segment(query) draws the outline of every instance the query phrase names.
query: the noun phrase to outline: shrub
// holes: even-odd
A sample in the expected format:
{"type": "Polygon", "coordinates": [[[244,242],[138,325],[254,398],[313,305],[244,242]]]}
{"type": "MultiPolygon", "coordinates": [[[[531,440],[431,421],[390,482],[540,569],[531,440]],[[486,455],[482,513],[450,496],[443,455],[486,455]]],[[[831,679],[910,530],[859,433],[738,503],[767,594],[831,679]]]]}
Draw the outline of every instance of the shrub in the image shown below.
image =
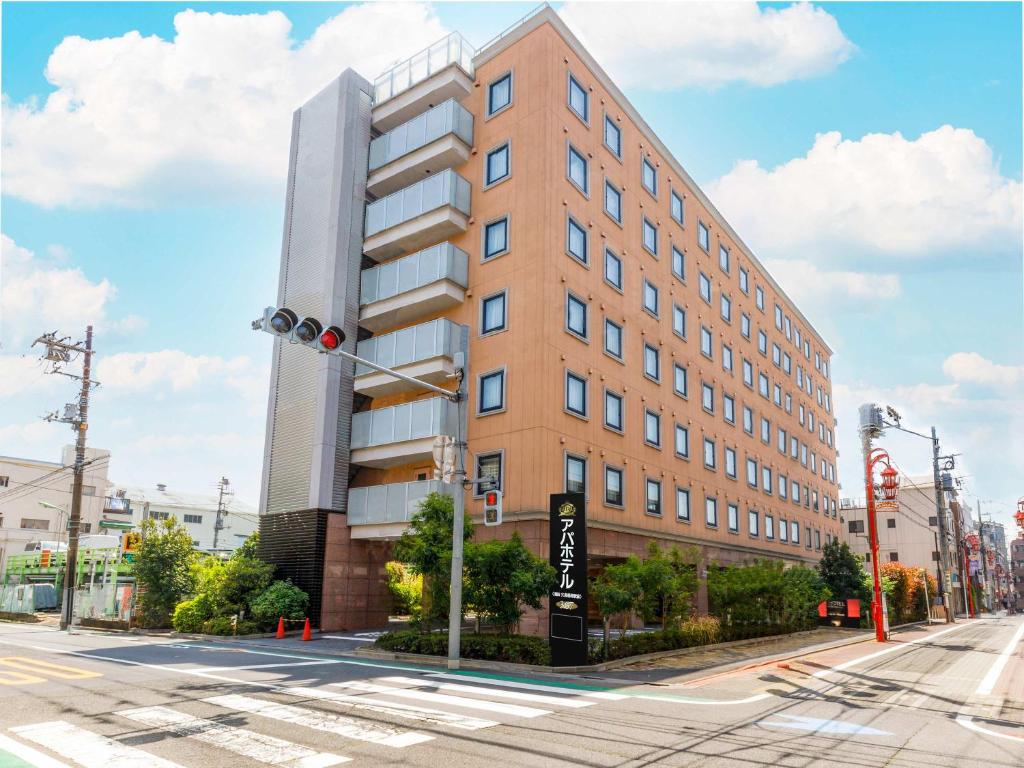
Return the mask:
{"type": "Polygon", "coordinates": [[[756,637],[808,628],[816,624],[814,608],[831,594],[815,570],[799,566],[786,568],[781,561],[763,560],[749,565],[709,569],[708,582],[710,612],[721,620],[724,633],[745,637],[756,637]]]}
{"type": "Polygon", "coordinates": [[[423,590],[423,576],[419,574],[414,574],[405,564],[395,561],[385,563],[387,578],[387,585],[394,601],[394,611],[400,615],[408,615],[416,618],[421,614],[423,590]]]}
{"type": "MultiPolygon", "coordinates": [[[[676,627],[658,631],[639,633],[618,638],[608,644],[607,660],[619,659],[643,654],[674,650],[716,643],[720,641],[722,631],[717,619],[713,617],[700,617],[686,620],[676,627]]],[[[591,663],[597,663],[604,659],[601,642],[591,641],[589,652],[591,663]]]]}
{"type": "Polygon", "coordinates": [[[281,616],[287,619],[300,619],[305,618],[309,600],[308,594],[288,581],[276,581],[268,587],[257,597],[251,603],[251,615],[254,622],[266,628],[275,626],[281,616]]]}
{"type": "Polygon", "coordinates": [[[233,624],[231,616],[222,616],[210,619],[203,623],[202,628],[202,634],[221,635],[232,635],[236,634],[240,635],[257,633],[260,629],[255,622],[244,620],[237,621],[237,629],[233,624]]]}
{"type": "Polygon", "coordinates": [[[209,599],[201,595],[179,603],[175,608],[172,620],[172,626],[177,632],[198,633],[202,631],[203,624],[213,616],[214,611],[209,599]]]}
{"type": "MultiPolygon", "coordinates": [[[[461,634],[460,653],[462,658],[529,664],[546,666],[550,664],[550,653],[547,640],[536,636],[473,634],[461,634]]],[[[425,633],[409,630],[384,634],[376,642],[377,646],[388,651],[438,656],[446,656],[448,647],[448,634],[443,632],[425,633]]]]}
{"type": "Polygon", "coordinates": [[[167,627],[178,603],[192,593],[194,582],[191,566],[195,558],[191,535],[173,517],[160,521],[149,519],[143,521],[141,527],[141,541],[136,556],[134,569],[139,588],[138,618],[141,624],[147,627],[167,627]]]}
{"type": "Polygon", "coordinates": [[[501,634],[511,636],[519,623],[526,605],[539,610],[542,606],[541,600],[557,582],[556,571],[546,560],[535,555],[526,548],[518,532],[514,532],[510,540],[494,540],[484,543],[467,545],[465,563],[465,593],[467,605],[499,627],[501,634]]]}

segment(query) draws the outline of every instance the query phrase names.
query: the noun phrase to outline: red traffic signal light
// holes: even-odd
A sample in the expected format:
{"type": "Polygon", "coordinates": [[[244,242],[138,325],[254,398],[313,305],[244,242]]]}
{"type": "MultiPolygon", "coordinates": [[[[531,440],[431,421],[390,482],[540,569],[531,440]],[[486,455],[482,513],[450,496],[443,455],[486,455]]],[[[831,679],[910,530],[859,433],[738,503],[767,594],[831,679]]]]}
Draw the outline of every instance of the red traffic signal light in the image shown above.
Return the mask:
{"type": "Polygon", "coordinates": [[[485,493],[485,504],[489,506],[496,505],[498,500],[497,493],[493,491],[485,493]]]}
{"type": "Polygon", "coordinates": [[[340,348],[346,337],[343,331],[338,326],[330,326],[321,333],[319,337],[319,345],[325,351],[332,351],[340,348]]]}
{"type": "Polygon", "coordinates": [[[487,526],[496,526],[501,524],[502,520],[502,500],[503,494],[501,490],[490,490],[485,492],[484,497],[484,524],[487,526]]]}

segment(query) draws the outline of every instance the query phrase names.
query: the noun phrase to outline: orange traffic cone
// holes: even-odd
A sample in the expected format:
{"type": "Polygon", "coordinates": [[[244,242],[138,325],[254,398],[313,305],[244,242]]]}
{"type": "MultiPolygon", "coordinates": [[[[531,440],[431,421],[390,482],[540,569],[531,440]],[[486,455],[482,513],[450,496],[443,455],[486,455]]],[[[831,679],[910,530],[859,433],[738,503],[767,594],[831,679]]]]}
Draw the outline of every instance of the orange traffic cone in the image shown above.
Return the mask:
{"type": "Polygon", "coordinates": [[[302,638],[303,641],[309,641],[312,639],[311,634],[311,627],[309,618],[307,616],[305,623],[302,638]]]}
{"type": "Polygon", "coordinates": [[[280,617],[275,637],[277,639],[281,639],[285,638],[285,628],[283,616],[280,617]]]}

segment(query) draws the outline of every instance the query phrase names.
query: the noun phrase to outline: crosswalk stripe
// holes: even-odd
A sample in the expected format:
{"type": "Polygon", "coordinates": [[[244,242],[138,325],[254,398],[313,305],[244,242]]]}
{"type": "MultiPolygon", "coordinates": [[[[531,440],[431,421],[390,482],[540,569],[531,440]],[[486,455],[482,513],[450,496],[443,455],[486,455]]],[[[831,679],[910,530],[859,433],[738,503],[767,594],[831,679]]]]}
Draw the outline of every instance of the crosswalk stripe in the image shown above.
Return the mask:
{"type": "Polygon", "coordinates": [[[551,714],[551,711],[535,708],[480,699],[473,699],[445,694],[434,693],[411,689],[385,686],[363,681],[332,682],[330,685],[350,690],[367,693],[388,695],[420,701],[499,713],[514,716],[531,718],[551,714]]]}
{"type": "Polygon", "coordinates": [[[500,685],[504,687],[587,697],[612,701],[618,701],[630,698],[626,695],[608,692],[564,687],[522,682],[469,675],[435,672],[431,672],[426,674],[431,677],[461,681],[479,683],[487,685],[500,685]]]}
{"type": "Polygon", "coordinates": [[[499,725],[496,721],[472,717],[440,710],[367,697],[344,694],[320,688],[292,686],[275,689],[275,692],[299,697],[323,700],[355,709],[447,726],[468,730],[476,730],[499,725]]]}
{"type": "Polygon", "coordinates": [[[433,736],[414,732],[405,732],[384,726],[367,726],[356,720],[331,713],[317,711],[240,695],[224,695],[205,699],[203,701],[219,706],[265,717],[361,741],[366,741],[399,748],[432,740],[433,736]]]}
{"type": "Polygon", "coordinates": [[[0,750],[5,751],[36,768],[68,768],[67,764],[50,757],[38,751],[4,735],[0,734],[0,750]]]}
{"type": "Polygon", "coordinates": [[[483,688],[455,683],[433,682],[429,680],[395,676],[381,678],[383,681],[413,687],[434,687],[457,692],[487,695],[500,698],[506,698],[543,704],[551,706],[559,706],[573,708],[581,708],[595,705],[595,701],[582,701],[579,697],[561,698],[521,692],[504,690],[492,687],[483,688]]]}
{"type": "Polygon", "coordinates": [[[154,728],[168,730],[179,735],[196,739],[261,762],[273,765],[286,765],[290,768],[324,768],[348,761],[349,758],[329,753],[321,753],[314,750],[288,741],[189,715],[167,707],[154,706],[118,711],[118,715],[154,728]]]}
{"type": "Polygon", "coordinates": [[[108,768],[113,765],[119,768],[182,768],[178,764],[79,727],[65,721],[51,721],[35,724],[13,727],[11,731],[87,768],[108,768]]]}

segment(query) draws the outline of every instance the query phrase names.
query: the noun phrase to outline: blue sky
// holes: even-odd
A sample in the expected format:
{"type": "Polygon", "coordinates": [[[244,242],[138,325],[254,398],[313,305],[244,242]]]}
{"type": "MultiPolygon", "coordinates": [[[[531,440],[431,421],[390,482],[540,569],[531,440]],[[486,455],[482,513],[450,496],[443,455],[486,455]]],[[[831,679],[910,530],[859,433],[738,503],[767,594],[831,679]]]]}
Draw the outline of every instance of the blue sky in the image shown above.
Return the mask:
{"type": "MultiPolygon", "coordinates": [[[[90,318],[96,323],[102,381],[90,430],[91,444],[113,449],[112,477],[130,485],[166,482],[183,490],[207,490],[225,473],[248,502],[257,500],[269,347],[247,324],[276,294],[290,111],[346,65],[372,78],[390,62],[455,29],[479,45],[530,10],[532,3],[359,6],[329,3],[7,3],[3,13],[4,163],[0,204],[4,242],[4,312],[0,341],[0,453],[55,459],[70,431],[38,422],[38,415],[72,398],[69,383],[41,377],[27,346],[39,331],[59,326],[69,334],[90,318]]],[[[681,3],[661,10],[658,29],[608,6],[555,6],[832,345],[844,495],[855,495],[862,482],[854,434],[856,407],[865,397],[891,403],[904,412],[907,425],[925,430],[934,422],[949,449],[961,452],[967,493],[1007,520],[1011,503],[1024,494],[1019,414],[1024,376],[1021,291],[1021,5],[1010,3],[851,3],[796,6],[781,4],[708,6],[681,3]]],[[[928,443],[894,438],[885,442],[912,475],[928,470],[928,443]]]]}

